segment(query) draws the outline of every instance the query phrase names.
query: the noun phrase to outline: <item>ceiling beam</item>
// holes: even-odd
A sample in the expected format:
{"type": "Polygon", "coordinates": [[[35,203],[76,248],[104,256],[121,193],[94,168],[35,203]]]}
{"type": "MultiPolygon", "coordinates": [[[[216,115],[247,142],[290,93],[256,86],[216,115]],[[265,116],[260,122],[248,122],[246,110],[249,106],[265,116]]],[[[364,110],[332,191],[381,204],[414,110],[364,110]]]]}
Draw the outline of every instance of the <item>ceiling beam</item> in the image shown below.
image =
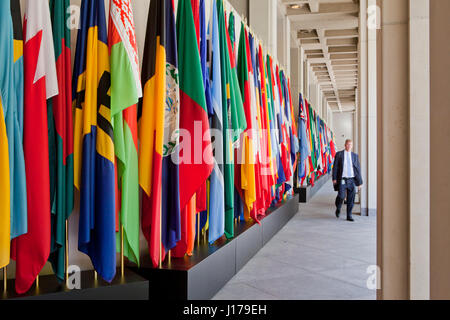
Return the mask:
{"type": "Polygon", "coordinates": [[[309,15],[313,16],[320,15],[323,17],[330,18],[337,15],[348,14],[355,14],[359,12],[359,6],[354,3],[319,3],[317,2],[311,5],[311,0],[310,2],[310,7],[301,7],[296,9],[289,7],[287,9],[287,14],[290,18],[300,16],[309,15]]]}

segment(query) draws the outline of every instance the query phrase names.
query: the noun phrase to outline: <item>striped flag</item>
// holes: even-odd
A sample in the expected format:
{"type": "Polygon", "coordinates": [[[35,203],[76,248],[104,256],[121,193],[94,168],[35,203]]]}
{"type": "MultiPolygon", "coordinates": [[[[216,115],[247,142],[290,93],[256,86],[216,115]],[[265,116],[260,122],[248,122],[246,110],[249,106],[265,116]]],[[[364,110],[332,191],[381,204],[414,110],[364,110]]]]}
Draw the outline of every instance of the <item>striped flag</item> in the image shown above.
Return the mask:
{"type": "Polygon", "coordinates": [[[75,173],[74,178],[75,187],[80,191],[80,213],[78,243],[78,249],[89,256],[96,271],[105,281],[111,282],[115,275],[116,269],[115,168],[115,156],[113,134],[113,128],[111,123],[110,92],[111,80],[104,1],[100,0],[83,0],[81,7],[80,28],[78,33],[74,72],[73,89],[74,105],[75,109],[74,162],[75,173]]]}
{"type": "Polygon", "coordinates": [[[51,198],[52,214],[51,252],[49,260],[59,281],[64,281],[65,264],[66,221],[74,209],[73,158],[73,128],[72,105],[72,88],[70,32],[66,22],[69,18],[68,9],[70,5],[70,0],[50,0],[50,9],[53,26],[53,35],[57,73],[59,89],[59,94],[48,101],[49,139],[50,163],[51,198]]]}
{"type": "MultiPolygon", "coordinates": [[[[10,211],[11,213],[10,204],[10,187],[8,143],[6,132],[6,127],[4,115],[4,111],[1,94],[0,95],[0,269],[8,265],[10,260],[10,211]]],[[[0,44],[0,53],[3,49],[1,44],[0,44]]],[[[0,42],[3,43],[2,38],[0,34],[0,42]]]]}
{"type": "Polygon", "coordinates": [[[22,294],[28,291],[39,273],[49,258],[50,250],[51,219],[50,218],[51,206],[50,199],[49,156],[49,143],[47,109],[47,100],[58,95],[58,86],[50,14],[47,0],[27,0],[26,7],[24,33],[25,37],[24,58],[24,148],[27,185],[28,220],[28,233],[13,240],[12,256],[16,261],[16,278],[15,285],[17,294],[22,294]]]}
{"type": "Polygon", "coordinates": [[[261,44],[259,47],[257,60],[258,64],[260,77],[259,82],[262,103],[261,106],[261,124],[263,132],[262,145],[262,170],[264,206],[262,211],[259,213],[263,213],[269,207],[272,200],[272,187],[275,183],[274,176],[274,167],[272,153],[269,111],[269,102],[266,70],[265,68],[261,44]]]}
{"type": "Polygon", "coordinates": [[[309,157],[309,146],[307,134],[307,128],[305,106],[303,102],[303,98],[300,93],[299,101],[300,105],[299,126],[299,131],[298,135],[300,139],[300,158],[298,174],[298,181],[302,184],[302,182],[308,174],[306,167],[307,167],[307,161],[309,157]]]}
{"type": "MultiPolygon", "coordinates": [[[[138,51],[135,33],[133,12],[130,0],[110,0],[108,43],[109,45],[111,64],[111,116],[113,124],[117,172],[117,178],[119,192],[116,196],[116,199],[120,197],[116,204],[116,212],[119,211],[120,221],[123,228],[123,246],[124,256],[133,262],[139,265],[139,242],[140,230],[138,153],[137,104],[142,95],[142,89],[140,77],[138,51]]],[[[121,251],[120,232],[116,235],[117,245],[117,250],[121,251]]]]}
{"type": "Polygon", "coordinates": [[[140,162],[140,185],[144,192],[143,197],[142,229],[149,244],[150,256],[155,268],[164,257],[167,250],[171,250],[181,238],[180,220],[179,185],[179,168],[177,163],[179,148],[179,82],[178,78],[177,47],[175,33],[174,8],[171,0],[156,0],[151,2],[147,30],[142,78],[144,86],[144,96],[140,103],[139,114],[140,162]]]}
{"type": "Polygon", "coordinates": [[[262,208],[264,208],[263,187],[264,178],[262,176],[262,152],[263,136],[261,118],[261,95],[258,77],[258,71],[255,46],[255,40],[251,34],[247,33],[247,53],[249,60],[248,64],[249,72],[249,78],[252,97],[252,102],[251,106],[252,110],[252,114],[254,118],[253,123],[253,130],[255,145],[255,174],[256,200],[250,215],[255,221],[259,223],[258,216],[262,208]]]}
{"type": "Polygon", "coordinates": [[[235,203],[234,199],[235,195],[234,172],[234,145],[239,139],[241,134],[247,127],[239,85],[237,77],[235,60],[232,50],[231,42],[226,24],[226,18],[223,5],[223,0],[217,0],[218,21],[221,56],[222,94],[222,99],[223,115],[222,113],[224,138],[223,137],[224,157],[224,174],[225,196],[225,234],[228,239],[234,237],[234,207],[235,203]],[[232,131],[230,135],[229,130],[232,131]]]}
{"type": "Polygon", "coordinates": [[[211,98],[213,113],[211,120],[212,128],[218,136],[214,136],[214,156],[215,160],[214,167],[210,180],[210,195],[209,218],[209,242],[213,243],[224,234],[224,214],[225,210],[224,197],[224,173],[223,125],[222,94],[222,79],[220,59],[220,49],[218,23],[217,6],[217,2],[213,0],[209,31],[210,42],[211,78],[211,98]]]}
{"type": "Polygon", "coordinates": [[[181,214],[181,240],[173,252],[176,258],[192,252],[195,235],[195,216],[197,208],[194,195],[200,190],[210,176],[214,166],[208,117],[200,58],[191,4],[190,0],[180,0],[178,4],[177,21],[178,54],[180,82],[180,130],[186,133],[181,141],[180,176],[180,206],[183,210],[181,214]],[[188,132],[191,137],[186,137],[188,132]]]}
{"type": "Polygon", "coordinates": [[[9,104],[6,116],[6,124],[8,133],[10,160],[11,202],[11,240],[27,232],[27,200],[25,166],[23,148],[23,101],[24,97],[23,50],[23,39],[22,20],[20,4],[20,0],[10,0],[10,5],[13,31],[14,43],[13,47],[14,53],[10,58],[14,62],[13,73],[9,79],[10,83],[10,87],[8,95],[12,99],[16,96],[16,102],[12,101],[9,104]]]}
{"type": "Polygon", "coordinates": [[[0,62],[2,66],[0,70],[0,268],[7,266],[10,260],[11,214],[12,216],[11,205],[10,163],[9,146],[8,142],[6,116],[9,110],[14,108],[15,104],[15,98],[11,91],[14,84],[13,55],[14,57],[13,34],[13,24],[11,18],[10,4],[8,0],[0,2],[0,24],[2,32],[0,32],[0,62]]]}
{"type": "MultiPolygon", "coordinates": [[[[208,41],[206,28],[207,28],[206,6],[205,5],[206,0],[200,0],[199,12],[200,48],[200,55],[202,71],[203,80],[205,92],[205,96],[208,113],[208,116],[211,117],[213,113],[212,107],[211,96],[211,92],[210,81],[208,71],[208,41]]],[[[197,211],[200,216],[200,225],[201,233],[205,233],[209,227],[208,199],[209,193],[207,190],[207,184],[210,181],[207,181],[201,188],[199,192],[197,192],[197,211]],[[198,202],[198,197],[202,197],[202,203],[198,202]]],[[[201,235],[197,235],[198,238],[201,235]]]]}
{"type": "Polygon", "coordinates": [[[249,69],[248,52],[248,39],[244,25],[242,22],[238,52],[238,76],[243,103],[247,127],[241,137],[240,150],[236,153],[241,156],[241,161],[236,164],[236,169],[241,172],[235,173],[236,182],[236,186],[244,203],[244,216],[246,221],[248,221],[256,199],[255,161],[255,141],[254,132],[256,116],[254,112],[251,90],[249,69]]]}

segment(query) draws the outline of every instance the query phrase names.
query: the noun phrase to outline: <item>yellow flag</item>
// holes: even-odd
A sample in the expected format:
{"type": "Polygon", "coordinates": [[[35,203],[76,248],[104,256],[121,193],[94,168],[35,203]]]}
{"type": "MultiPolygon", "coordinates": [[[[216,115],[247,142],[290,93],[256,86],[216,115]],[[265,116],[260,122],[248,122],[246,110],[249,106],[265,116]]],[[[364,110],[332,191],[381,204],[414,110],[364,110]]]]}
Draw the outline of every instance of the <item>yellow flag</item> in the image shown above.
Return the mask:
{"type": "Polygon", "coordinates": [[[6,267],[9,263],[10,251],[10,184],[9,163],[8,142],[5,121],[1,99],[0,96],[0,268],[6,267]]]}

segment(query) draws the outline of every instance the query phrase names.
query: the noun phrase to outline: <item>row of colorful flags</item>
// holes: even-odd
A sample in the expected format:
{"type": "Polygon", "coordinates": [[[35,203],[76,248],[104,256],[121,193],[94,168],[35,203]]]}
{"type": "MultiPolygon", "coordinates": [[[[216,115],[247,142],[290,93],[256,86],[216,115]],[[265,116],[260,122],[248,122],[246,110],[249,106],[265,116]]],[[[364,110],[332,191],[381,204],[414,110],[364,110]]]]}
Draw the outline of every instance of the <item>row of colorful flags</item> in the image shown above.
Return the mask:
{"type": "Polygon", "coordinates": [[[0,74],[0,213],[0,268],[8,266],[10,257],[16,261],[16,291],[20,294],[28,291],[46,262],[50,260],[58,280],[64,281],[67,221],[74,208],[74,186],[79,192],[78,249],[89,256],[96,271],[105,281],[112,281],[116,272],[116,252],[121,249],[130,262],[140,265],[139,239],[141,231],[147,240],[152,264],[158,266],[169,252],[175,259],[193,254],[195,238],[206,233],[211,244],[223,236],[234,238],[235,219],[259,221],[269,207],[280,202],[293,192],[295,173],[298,165],[300,179],[313,181],[319,175],[329,172],[334,151],[331,131],[306,102],[301,104],[299,127],[295,118],[289,79],[242,23],[237,40],[234,14],[225,12],[223,0],[179,0],[176,13],[173,0],[151,0],[149,11],[142,69],[140,65],[131,0],[110,0],[108,26],[106,20],[104,0],[82,0],[73,70],[71,64],[69,0],[27,0],[23,28],[19,0],[7,0],[0,3],[0,61],[3,65],[0,74]],[[207,21],[206,4],[211,3],[211,13],[207,21]]]}
{"type": "Polygon", "coordinates": [[[334,135],[332,131],[320,117],[308,102],[300,93],[299,127],[298,135],[300,143],[300,155],[297,182],[297,187],[305,185],[310,185],[314,186],[316,180],[323,176],[331,173],[336,155],[336,148],[334,135]]]}

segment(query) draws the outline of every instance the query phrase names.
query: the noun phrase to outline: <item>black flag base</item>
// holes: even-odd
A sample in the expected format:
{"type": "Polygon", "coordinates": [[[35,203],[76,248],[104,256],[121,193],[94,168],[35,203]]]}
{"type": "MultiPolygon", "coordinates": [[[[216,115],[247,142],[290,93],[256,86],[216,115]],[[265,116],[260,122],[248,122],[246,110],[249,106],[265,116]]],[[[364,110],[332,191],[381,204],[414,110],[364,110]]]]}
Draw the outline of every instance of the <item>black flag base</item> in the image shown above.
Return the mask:
{"type": "Polygon", "coordinates": [[[116,275],[115,280],[110,284],[100,279],[95,280],[94,271],[83,271],[69,275],[68,285],[64,282],[60,284],[54,275],[42,276],[39,277],[39,287],[33,286],[27,294],[23,295],[16,295],[14,287],[14,280],[8,280],[7,292],[0,291],[0,300],[6,299],[17,300],[148,300],[149,296],[149,282],[132,271],[125,269],[125,273],[123,279],[120,275],[120,269],[118,269],[116,275]]]}
{"type": "Polygon", "coordinates": [[[186,257],[182,259],[171,258],[166,260],[161,268],[152,268],[151,263],[148,256],[143,259],[141,268],[131,268],[137,273],[151,282],[150,300],[207,300],[213,298],[216,293],[225,286],[228,281],[263,247],[296,215],[299,209],[298,205],[299,201],[298,194],[277,206],[269,210],[265,217],[261,217],[261,225],[254,222],[237,221],[235,225],[235,238],[228,240],[223,237],[211,245],[206,240],[196,245],[192,257],[186,257]]]}
{"type": "Polygon", "coordinates": [[[321,188],[331,179],[331,175],[325,175],[320,177],[317,181],[315,181],[314,187],[310,186],[305,187],[295,188],[295,193],[299,193],[299,202],[302,203],[308,203],[321,188]]]}

